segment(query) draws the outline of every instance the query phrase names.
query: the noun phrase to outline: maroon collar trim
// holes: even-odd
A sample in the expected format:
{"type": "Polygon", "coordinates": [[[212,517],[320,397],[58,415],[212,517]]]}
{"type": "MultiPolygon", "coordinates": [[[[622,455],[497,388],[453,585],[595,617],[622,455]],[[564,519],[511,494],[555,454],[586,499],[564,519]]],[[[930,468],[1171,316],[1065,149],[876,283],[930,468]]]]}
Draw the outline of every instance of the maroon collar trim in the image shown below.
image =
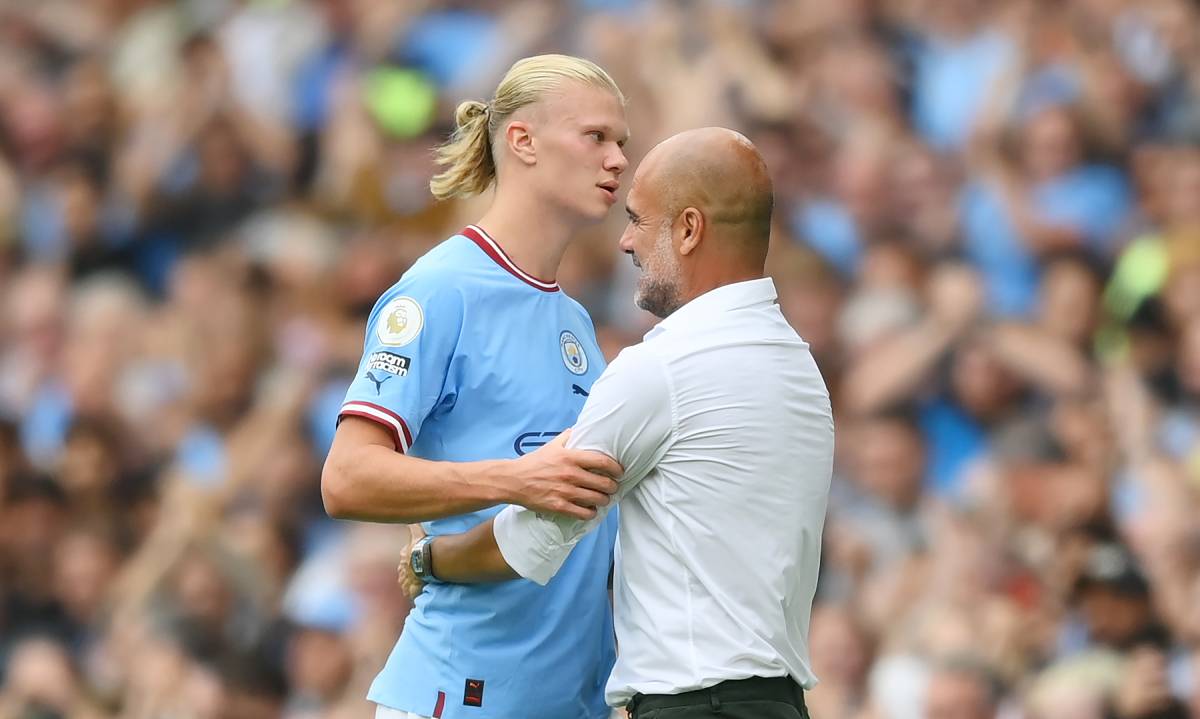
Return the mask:
{"type": "Polygon", "coordinates": [[[546,292],[556,292],[560,289],[557,282],[548,282],[537,278],[525,272],[511,260],[496,241],[481,228],[475,225],[469,225],[460,234],[471,240],[500,266],[519,279],[533,287],[546,292]]]}

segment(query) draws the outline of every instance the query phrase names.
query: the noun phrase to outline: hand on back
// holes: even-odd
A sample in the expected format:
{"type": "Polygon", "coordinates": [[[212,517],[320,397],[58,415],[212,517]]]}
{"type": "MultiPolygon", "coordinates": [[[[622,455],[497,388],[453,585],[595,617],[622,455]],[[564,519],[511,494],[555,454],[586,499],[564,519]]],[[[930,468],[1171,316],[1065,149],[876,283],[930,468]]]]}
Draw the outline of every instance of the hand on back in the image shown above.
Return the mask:
{"type": "Polygon", "coordinates": [[[416,543],[427,535],[420,524],[409,525],[410,539],[403,552],[401,562],[397,568],[398,572],[398,582],[406,596],[411,600],[415,600],[418,595],[423,591],[425,586],[424,582],[413,573],[410,558],[412,550],[416,543]]]}

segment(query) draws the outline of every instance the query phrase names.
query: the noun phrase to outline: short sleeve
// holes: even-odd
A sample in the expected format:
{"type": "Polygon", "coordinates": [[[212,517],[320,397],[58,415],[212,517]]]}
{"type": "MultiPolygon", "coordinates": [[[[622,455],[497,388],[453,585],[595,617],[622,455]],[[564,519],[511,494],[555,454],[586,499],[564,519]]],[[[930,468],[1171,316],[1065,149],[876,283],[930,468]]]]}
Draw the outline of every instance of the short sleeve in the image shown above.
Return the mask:
{"type": "Polygon", "coordinates": [[[411,272],[378,300],[369,317],[362,357],[357,372],[339,412],[339,421],[346,416],[357,416],[379,423],[391,432],[396,450],[407,453],[418,436],[423,423],[442,403],[451,399],[455,393],[449,379],[451,363],[458,349],[463,317],[463,298],[450,281],[436,273],[411,272]]]}
{"type": "Polygon", "coordinates": [[[611,508],[640,482],[659,461],[669,446],[674,431],[674,414],[669,376],[661,360],[643,345],[627,350],[618,356],[595,383],[572,432],[568,447],[602,452],[617,460],[625,470],[613,501],[588,521],[540,514],[521,507],[507,507],[497,515],[493,530],[500,550],[509,566],[523,577],[544,585],[553,577],[580,538],[600,523],[611,508]]]}

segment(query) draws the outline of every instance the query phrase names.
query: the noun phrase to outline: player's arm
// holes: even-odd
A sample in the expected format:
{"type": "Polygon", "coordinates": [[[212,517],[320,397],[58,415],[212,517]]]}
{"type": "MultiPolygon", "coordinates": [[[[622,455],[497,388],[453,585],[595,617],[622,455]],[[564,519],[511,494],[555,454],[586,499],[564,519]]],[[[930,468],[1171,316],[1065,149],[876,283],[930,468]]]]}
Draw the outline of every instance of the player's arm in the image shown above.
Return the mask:
{"type": "Polygon", "coordinates": [[[372,521],[413,523],[471,512],[503,502],[583,520],[596,516],[596,508],[606,506],[619,484],[612,478],[621,476],[622,467],[605,455],[564,448],[561,442],[550,443],[518,459],[458,463],[429,461],[399,453],[390,432],[381,424],[356,416],[346,416],[339,426],[321,476],[322,497],[328,515],[338,518],[372,521]]]}
{"type": "Polygon", "coordinates": [[[555,446],[512,460],[461,463],[428,461],[408,455],[413,444],[419,440],[427,421],[454,410],[458,392],[456,378],[466,355],[459,342],[464,333],[465,299],[455,288],[454,279],[435,270],[414,272],[381,298],[369,317],[362,360],[339,414],[339,425],[322,471],[321,487],[325,510],[332,517],[372,521],[413,523],[466,513],[500,503],[509,503],[580,519],[589,519],[617,487],[611,478],[622,473],[617,463],[555,446]]]}
{"type": "MultiPolygon", "coordinates": [[[[658,357],[641,348],[621,354],[594,385],[577,422],[565,444],[568,449],[583,450],[596,461],[610,456],[625,467],[615,499],[630,491],[662,457],[673,433],[672,400],[666,373],[658,357]]],[[[543,585],[553,577],[578,541],[601,521],[612,505],[601,506],[594,517],[586,520],[547,516],[517,507],[506,508],[498,516],[460,535],[440,535],[430,544],[434,577],[446,582],[482,582],[522,576],[543,585]]]]}

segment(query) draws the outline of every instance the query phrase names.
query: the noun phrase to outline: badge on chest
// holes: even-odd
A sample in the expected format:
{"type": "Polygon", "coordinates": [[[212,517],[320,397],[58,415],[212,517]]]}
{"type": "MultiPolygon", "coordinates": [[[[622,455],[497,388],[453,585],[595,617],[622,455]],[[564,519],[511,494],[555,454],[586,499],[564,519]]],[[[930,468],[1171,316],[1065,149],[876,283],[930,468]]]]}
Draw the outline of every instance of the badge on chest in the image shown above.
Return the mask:
{"type": "Polygon", "coordinates": [[[564,331],[560,334],[559,342],[562,359],[568,371],[576,375],[584,375],[588,369],[588,359],[582,345],[574,334],[569,331],[564,331]]]}

